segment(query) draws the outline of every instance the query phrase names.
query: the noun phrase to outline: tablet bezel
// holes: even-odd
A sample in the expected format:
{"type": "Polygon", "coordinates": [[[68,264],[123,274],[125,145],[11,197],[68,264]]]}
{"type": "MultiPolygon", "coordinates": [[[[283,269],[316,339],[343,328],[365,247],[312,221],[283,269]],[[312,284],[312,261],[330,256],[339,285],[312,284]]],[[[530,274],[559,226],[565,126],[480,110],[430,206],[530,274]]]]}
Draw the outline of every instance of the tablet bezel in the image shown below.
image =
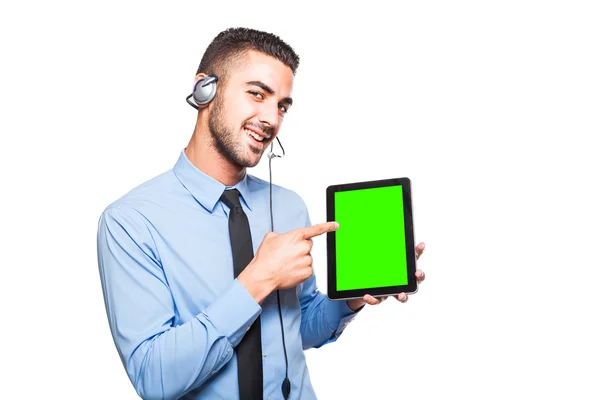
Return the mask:
{"type": "Polygon", "coordinates": [[[328,268],[327,297],[332,300],[341,300],[357,298],[362,298],[366,293],[375,296],[396,295],[402,293],[415,293],[418,289],[417,279],[415,275],[416,269],[416,259],[412,203],[411,180],[406,177],[395,178],[331,185],[327,187],[326,192],[327,221],[335,221],[334,196],[336,192],[385,187],[402,185],[404,212],[405,241],[407,261],[408,285],[346,290],[336,290],[336,258],[335,245],[336,231],[327,233],[327,260],[328,268]]]}

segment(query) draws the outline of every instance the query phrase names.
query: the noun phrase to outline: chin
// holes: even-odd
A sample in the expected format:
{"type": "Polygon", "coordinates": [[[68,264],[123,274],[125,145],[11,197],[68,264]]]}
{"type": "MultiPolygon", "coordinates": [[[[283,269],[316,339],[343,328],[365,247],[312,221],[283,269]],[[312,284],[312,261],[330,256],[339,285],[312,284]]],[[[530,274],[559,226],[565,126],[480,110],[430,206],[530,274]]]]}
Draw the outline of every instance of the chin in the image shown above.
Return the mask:
{"type": "Polygon", "coordinates": [[[257,153],[251,150],[247,153],[247,154],[245,158],[245,164],[249,167],[255,167],[260,161],[265,151],[261,151],[257,153]]]}
{"type": "Polygon", "coordinates": [[[248,168],[252,168],[256,166],[260,161],[262,155],[255,159],[249,160],[247,161],[245,166],[248,168]]]}
{"type": "Polygon", "coordinates": [[[242,167],[247,168],[252,168],[259,164],[262,154],[257,154],[251,153],[251,154],[244,156],[239,157],[241,156],[234,157],[228,156],[227,158],[232,162],[242,167]]]}

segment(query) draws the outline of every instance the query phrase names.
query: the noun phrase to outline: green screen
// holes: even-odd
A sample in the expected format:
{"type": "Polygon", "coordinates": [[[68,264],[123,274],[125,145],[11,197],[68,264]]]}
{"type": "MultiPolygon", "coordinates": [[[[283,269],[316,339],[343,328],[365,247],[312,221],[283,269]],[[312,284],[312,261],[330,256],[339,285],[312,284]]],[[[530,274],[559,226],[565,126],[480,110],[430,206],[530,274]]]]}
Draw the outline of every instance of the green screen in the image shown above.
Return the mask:
{"type": "Polygon", "coordinates": [[[334,193],[335,211],[335,220],[341,225],[335,233],[337,290],[349,290],[365,288],[406,285],[408,282],[406,257],[402,186],[390,186],[381,188],[361,189],[334,193]]]}

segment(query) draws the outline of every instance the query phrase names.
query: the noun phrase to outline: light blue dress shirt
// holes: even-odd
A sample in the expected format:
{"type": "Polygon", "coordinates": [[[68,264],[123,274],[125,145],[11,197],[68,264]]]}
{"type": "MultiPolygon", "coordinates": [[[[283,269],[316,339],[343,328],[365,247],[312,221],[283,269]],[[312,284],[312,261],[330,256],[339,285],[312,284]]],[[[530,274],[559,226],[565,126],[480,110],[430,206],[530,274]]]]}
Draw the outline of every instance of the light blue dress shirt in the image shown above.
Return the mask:
{"type": "MultiPolygon", "coordinates": [[[[276,292],[271,293],[260,305],[234,276],[228,229],[228,208],[219,198],[227,187],[196,168],[187,158],[184,148],[173,168],[138,186],[108,206],[99,218],[97,242],[99,270],[110,329],[125,369],[138,394],[144,399],[239,399],[237,363],[234,350],[254,320],[261,315],[264,383],[264,399],[282,399],[281,385],[286,373],[276,292]]],[[[291,387],[290,399],[316,399],[305,360],[304,349],[320,347],[337,339],[349,321],[356,315],[344,301],[332,301],[317,289],[314,275],[296,287],[280,291],[291,387]]],[[[234,186],[241,194],[243,208],[249,219],[255,254],[270,226],[269,199],[269,183],[248,174],[234,186]]],[[[306,205],[297,193],[273,184],[273,211],[275,232],[282,233],[311,224],[306,205]]]]}

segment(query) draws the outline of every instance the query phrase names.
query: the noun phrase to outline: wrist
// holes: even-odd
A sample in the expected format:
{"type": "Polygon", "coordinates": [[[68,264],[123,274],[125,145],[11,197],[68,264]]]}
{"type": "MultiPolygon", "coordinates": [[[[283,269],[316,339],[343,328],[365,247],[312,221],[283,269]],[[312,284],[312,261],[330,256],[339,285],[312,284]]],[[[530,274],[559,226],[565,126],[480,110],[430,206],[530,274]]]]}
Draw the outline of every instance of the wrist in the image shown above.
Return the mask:
{"type": "Polygon", "coordinates": [[[353,311],[356,311],[366,304],[366,302],[362,299],[349,299],[351,300],[347,300],[348,307],[353,311]]]}
{"type": "Polygon", "coordinates": [[[273,278],[265,276],[258,271],[253,260],[240,274],[237,279],[248,291],[258,304],[261,304],[270,293],[275,290],[277,286],[273,278]]]}

